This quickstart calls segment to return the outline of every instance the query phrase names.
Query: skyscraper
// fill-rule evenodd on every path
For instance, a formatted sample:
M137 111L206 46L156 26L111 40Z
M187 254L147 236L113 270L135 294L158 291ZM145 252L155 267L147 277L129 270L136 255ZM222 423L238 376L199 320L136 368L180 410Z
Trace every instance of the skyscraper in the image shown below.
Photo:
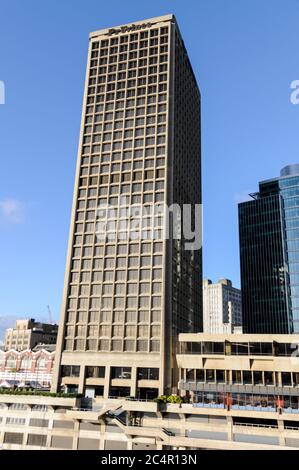
M240 249L243 328L245 333L294 333L299 331L299 165L289 165L282 170L280 176L260 183L258 193L252 194L253 200L239 204Z
M221 279L215 283L208 279L204 279L203 282L203 312L204 332L209 333L217 333L221 334L234 332L235 327L241 327L242 323L241 291L233 286L231 281L228 279Z
M64 288L53 389L57 391L62 385L69 390L77 390L89 396L118 396L133 395L141 398L152 397L171 390L174 383L176 337L179 332L196 332L202 330L202 249L188 250L185 245L186 236L183 223L169 228L169 238L159 229L149 238L146 230L141 237L128 237L125 228L120 237L112 235L131 217L126 210L136 206L149 210L156 205L190 205L192 225L194 229L195 205L201 203L200 112L200 93L174 15L169 15L91 33L90 39L78 158ZM173 237L174 229L180 233L182 237ZM117 210L107 211L108 206ZM165 214L161 215L163 225Z

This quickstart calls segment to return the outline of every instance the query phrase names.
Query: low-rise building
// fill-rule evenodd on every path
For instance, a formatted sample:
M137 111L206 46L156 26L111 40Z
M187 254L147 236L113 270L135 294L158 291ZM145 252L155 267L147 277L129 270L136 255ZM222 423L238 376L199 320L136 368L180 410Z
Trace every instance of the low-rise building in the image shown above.
M55 350L51 352L45 349L41 349L35 352L31 350L17 351L12 349L8 351L0 351L0 388L12 388L16 387L49 389L51 385L55 354Z
M57 335L58 329L58 325L54 324L49 324L37 322L33 319L26 319L22 320L17 320L14 328L10 328L6 329L4 345L5 343L5 350L16 349L14 350L21 351L27 349L33 349L38 343L56 344Z
M248 334L218 335L200 333L196 334L180 334L180 351L177 355L177 360L180 373L179 389L188 395L192 395L192 400L200 405L218 406L223 408L230 407L252 411L260 409L264 411L274 411L278 408L291 413L299 413L299 335L260 335Z
M216 335L200 333L196 334L181 334L179 338L180 350L177 356L180 378L177 392L185 399L178 403L166 403L129 397L107 398L73 397L66 395L62 397L14 395L0 391L0 446L4 449L145 450L173 449L282 450L299 449L299 360L298 353L299 335Z

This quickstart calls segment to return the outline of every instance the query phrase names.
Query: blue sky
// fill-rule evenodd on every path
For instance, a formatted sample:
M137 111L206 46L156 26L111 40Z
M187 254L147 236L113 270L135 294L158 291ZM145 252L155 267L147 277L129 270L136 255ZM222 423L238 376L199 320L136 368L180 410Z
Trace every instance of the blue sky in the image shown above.
M213 279L228 277L239 286L239 264L237 203L245 199L248 192L256 190L258 181L278 175L280 168L289 163L299 162L299 107L290 103L290 83L299 78L298 34L299 0L179 0L124 1L116 0L42 0L0 0L1 25L0 32L0 78L6 85L6 105L0 105L0 156L1 160L0 209L0 316L7 315L47 317L47 303L51 306L54 318L58 319L62 291L77 147L89 31L170 13L176 14L202 94L202 125L204 224L204 275Z

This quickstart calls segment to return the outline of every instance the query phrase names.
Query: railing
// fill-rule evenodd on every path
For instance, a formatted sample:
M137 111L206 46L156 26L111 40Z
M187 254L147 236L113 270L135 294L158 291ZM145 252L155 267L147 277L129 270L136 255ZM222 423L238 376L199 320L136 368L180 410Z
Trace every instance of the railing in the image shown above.
M244 405L232 404L229 409L236 410L252 411L263 412L276 412L278 411L275 407L269 406L268 407L262 406ZM227 406L225 404L207 403L193 403L192 405L193 407L204 408L210 408L227 409ZM290 413L299 414L299 408L283 408L281 409L282 413Z
M244 427L242 426L249 427L268 428L271 429L278 429L278 425L259 424L253 423L236 423L238 422L234 423L234 426L239 426Z
M288 426L284 426L284 430L290 430L299 431L299 426L297 427Z
M224 409L225 407L225 405L221 403L220 404L214 403L193 403L192 406L194 407L211 408L217 408Z
M227 383L205 382L186 380L180 380L178 385L180 389L184 390L188 390L196 392L213 392L236 393L251 393L258 394L281 395L292 395L297 396L298 392L298 385L291 386L287 385L277 386L278 385L260 384L247 384Z
M48 381L50 382L52 378L52 374L47 372L11 372L5 371L7 372L0 372L0 381L7 380L13 380L22 381L20 380L32 381L36 380L41 381Z
M231 409L239 410L252 411L270 412L274 412L276 411L275 407L271 406L263 406L245 405L233 404L231 407Z
M118 421L125 426L127 426L126 420L123 418L119 416L110 416L112 417Z
M127 423L125 419L120 416L113 416L113 413L108 414L108 416L115 419L123 425L126 426L139 428L143 426L141 424ZM166 434L166 435L170 437L176 435L172 432L165 428L163 428L160 430ZM156 430L158 428L152 428ZM146 429L148 429L147 427Z
M129 397L131 396L124 397L116 396L118 397L112 396L108 396L108 399L116 399L128 401L148 402L152 402L153 404L153 399L143 399L136 397Z
M162 428L162 430L166 435L171 436L175 436L175 434L171 431L168 430L164 428Z
M298 414L299 413L299 409L297 408L283 408L283 412L288 413L294 413Z
M70 410L74 411L78 411L82 412L80 411L87 412L99 412L103 409L101 408L80 408L74 407Z

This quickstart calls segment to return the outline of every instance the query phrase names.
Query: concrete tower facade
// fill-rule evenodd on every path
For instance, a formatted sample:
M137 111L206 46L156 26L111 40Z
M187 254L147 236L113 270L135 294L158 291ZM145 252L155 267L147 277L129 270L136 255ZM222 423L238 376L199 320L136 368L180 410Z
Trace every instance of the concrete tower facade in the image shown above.
M170 224L168 237L165 228L166 213L154 215L154 236L152 223L142 230L142 236L129 236L126 228L121 230L132 217L125 210L140 207L146 212L159 205L184 207L191 207L190 218L194 229L196 205L201 205L200 93L174 15L169 15L91 33L90 38L78 158L60 325L59 330L53 391L62 387L91 396L136 396L140 398L152 397L171 391L175 381L175 352L177 335L181 332L196 332L202 330L202 261L201 244L190 250L184 224Z

